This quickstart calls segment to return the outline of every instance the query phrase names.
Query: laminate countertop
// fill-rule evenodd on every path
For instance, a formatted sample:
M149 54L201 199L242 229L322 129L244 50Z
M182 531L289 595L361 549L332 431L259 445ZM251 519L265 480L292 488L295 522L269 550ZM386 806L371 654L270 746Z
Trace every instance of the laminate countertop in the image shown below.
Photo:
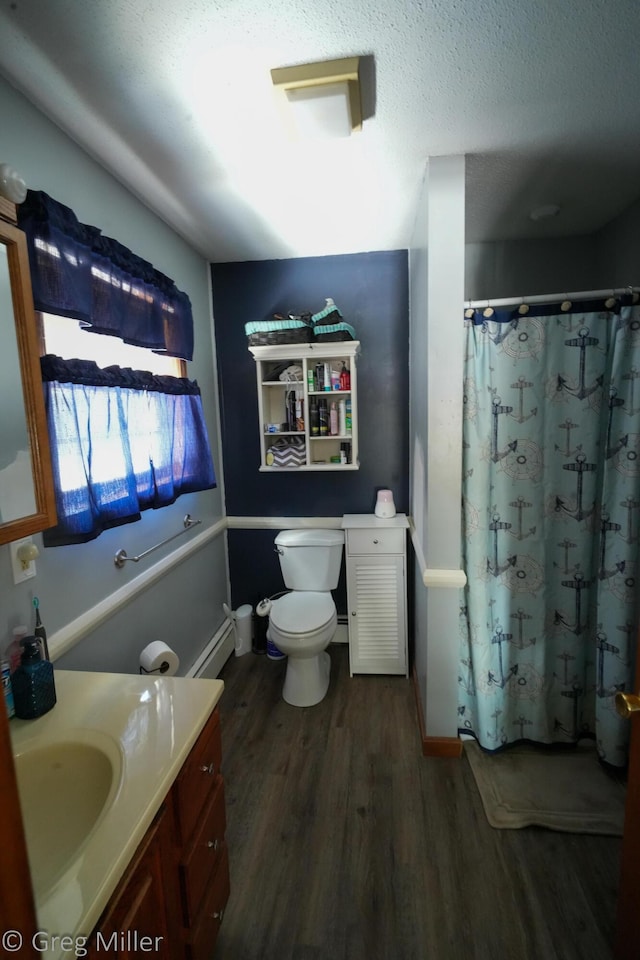
M222 694L224 683L218 680L71 671L55 671L57 702L52 710L36 720L11 719L10 728L28 849L39 930L36 953L51 960L82 955L83 938L90 934L173 783L198 736ZM82 790L89 794L101 776L107 800L95 824L88 816L88 831L78 844L78 820L83 818ZM68 818L77 800L79 817ZM99 762L95 771L88 761L95 757Z

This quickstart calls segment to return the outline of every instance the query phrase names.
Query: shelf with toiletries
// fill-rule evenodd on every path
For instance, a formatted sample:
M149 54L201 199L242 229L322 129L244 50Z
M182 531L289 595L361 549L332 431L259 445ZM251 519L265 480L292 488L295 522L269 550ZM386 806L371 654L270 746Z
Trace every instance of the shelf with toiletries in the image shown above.
M357 417L357 377L356 362L360 347L359 341L295 344L248 347L256 362L256 367L261 460L259 470L265 472L306 471L350 471L359 469Z

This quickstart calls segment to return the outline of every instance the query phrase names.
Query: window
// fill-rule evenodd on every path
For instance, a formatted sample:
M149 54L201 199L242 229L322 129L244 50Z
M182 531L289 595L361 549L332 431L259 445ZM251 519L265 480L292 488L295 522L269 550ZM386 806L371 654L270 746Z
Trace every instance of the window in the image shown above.
M98 334L90 335L84 325L76 319L44 313L38 313L40 340L43 347L41 352L53 354L66 359L76 358L94 361L101 368L113 365L148 370L153 373L182 377L187 377L187 366L184 360L145 348L126 343L116 337Z
M84 542L98 536L104 529L138 519L142 510L170 505L180 494L214 487L216 482L198 384L186 378L186 363L193 351L193 326L189 299L164 275L95 228L80 224L71 210L43 194L30 191L20 210L20 223L27 236L35 305L41 316L42 370L59 525L43 534L45 546Z

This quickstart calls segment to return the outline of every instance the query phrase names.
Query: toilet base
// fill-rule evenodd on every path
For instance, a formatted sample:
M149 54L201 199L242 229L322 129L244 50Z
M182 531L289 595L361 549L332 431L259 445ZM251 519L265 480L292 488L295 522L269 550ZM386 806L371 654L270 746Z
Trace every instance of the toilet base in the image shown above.
M289 656L283 690L283 699L288 703L297 707L313 706L323 700L329 688L331 660L329 655L326 651L322 651L316 656L308 658L297 658Z

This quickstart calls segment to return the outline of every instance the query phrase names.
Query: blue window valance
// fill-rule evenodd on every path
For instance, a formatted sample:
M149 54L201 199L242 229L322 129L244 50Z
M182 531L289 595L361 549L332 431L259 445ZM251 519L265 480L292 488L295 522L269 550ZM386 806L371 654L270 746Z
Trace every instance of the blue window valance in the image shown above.
M213 488L216 484L198 382L119 367L99 368L93 361L67 360L49 355L41 358L45 403L50 436L58 525L43 533L45 547L79 543L95 539L103 530L139 519L141 510L166 506L182 494Z
M80 223L72 210L41 191L28 191L25 202L18 206L18 221L27 238L35 310L78 319L86 326L87 331L120 337L124 342L187 360L192 360L194 342L191 304L187 295L176 288L173 281L117 241L103 235L98 228Z

